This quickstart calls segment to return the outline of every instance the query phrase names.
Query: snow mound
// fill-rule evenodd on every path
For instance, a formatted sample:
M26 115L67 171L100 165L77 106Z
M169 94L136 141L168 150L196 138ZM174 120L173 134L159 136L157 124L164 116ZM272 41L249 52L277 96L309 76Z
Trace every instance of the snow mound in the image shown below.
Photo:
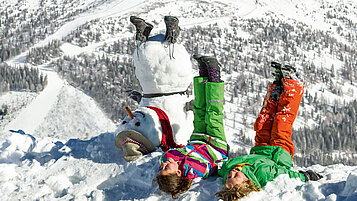
M355 171L356 172L351 172L347 178L346 184L344 189L341 195L345 197L351 197L351 194L354 200L357 200L357 172Z
M21 159L25 154L25 153L30 152L32 151L35 144L35 139L33 136L29 135L19 132L20 133L15 133L10 136L6 141L2 143L2 145L0 149L0 163L13 163L17 164L20 163Z

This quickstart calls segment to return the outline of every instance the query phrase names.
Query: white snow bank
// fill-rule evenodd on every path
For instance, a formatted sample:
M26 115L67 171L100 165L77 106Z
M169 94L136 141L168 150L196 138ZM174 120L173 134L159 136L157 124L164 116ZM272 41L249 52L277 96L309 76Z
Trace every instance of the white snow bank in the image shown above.
M101 200L169 200L170 196L158 190L157 185L152 185L152 180L157 173L161 151L156 151L133 162L128 163L124 161L122 152L114 146L115 135L111 133L104 133L89 140L71 139L67 141L61 141L54 138L36 138L29 134L11 133L1 133L8 138L0 145L0 195L3 200ZM345 166L341 164L324 167L319 165L303 169L311 169L322 174L324 178L319 181L304 183L298 180L289 178L285 175L280 176L257 193L253 193L243 200L272 200L276 201L297 200L328 200L332 201L343 200L357 200L357 167ZM190 190L182 195L178 200L216 200L215 193L220 190L223 178L212 177L205 180L196 179ZM295 166L295 170L302 169Z
M13 120L19 114L21 110L25 108L38 94L33 92L10 91L0 95L0 107L1 109L3 105L7 105L8 107L8 115L3 116L5 118L0 120L0 130L3 130L7 124ZM2 139L1 135L0 139Z
M357 201L357 172L355 171L356 172L351 172L347 178L346 184L344 189L341 195L347 197L351 195L354 195L354 199L355 197Z
M107 118L103 111L99 108L94 100L83 93L62 81L55 72L47 71L48 79L48 84L46 87L34 100L27 98L25 102L22 100L18 102L24 105L28 104L28 105L15 112L11 111L10 114L14 119L7 123L7 121L1 122L6 124L0 126L0 129L4 127L4 132L11 130L17 130L21 129L29 133L36 133L36 137L55 137L62 140L67 140L71 138L89 138L101 133L115 130L115 126L113 122ZM15 101L7 97L0 96L0 103L7 104ZM14 104L9 104L10 109L16 108Z
M21 158L28 152L31 152L35 144L35 138L30 135L17 133L13 133L5 142L3 142L1 147L0 148L0 163L7 163L11 164L12 163L16 163L14 164L20 163Z

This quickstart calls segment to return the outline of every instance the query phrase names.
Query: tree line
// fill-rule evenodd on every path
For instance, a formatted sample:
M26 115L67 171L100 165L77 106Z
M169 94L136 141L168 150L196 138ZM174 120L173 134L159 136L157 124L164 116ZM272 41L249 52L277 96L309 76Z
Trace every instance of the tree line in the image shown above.
M346 165L356 165L357 157L357 119L356 115L357 107L357 101L355 100L343 107L335 106L338 108L326 114L327 118L319 123L318 127L310 128L303 128L296 131L295 130L292 138L295 143L296 151L300 154L295 157L295 160L300 164L307 166L309 165L320 164L328 165L336 163L341 163L341 159ZM337 153L334 158L331 153L333 153L338 150L342 151L342 153Z
M0 94L10 91L24 91L37 92L42 91L47 84L47 74L45 77L41 72L41 75L37 68L30 68L26 66L24 67L12 67L2 64L0 64Z

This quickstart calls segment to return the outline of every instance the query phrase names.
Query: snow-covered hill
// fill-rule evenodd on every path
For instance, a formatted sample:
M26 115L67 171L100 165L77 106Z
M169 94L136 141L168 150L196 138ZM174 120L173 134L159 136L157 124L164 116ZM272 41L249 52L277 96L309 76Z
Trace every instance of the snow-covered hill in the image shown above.
M115 130L115 126L113 122L106 117L93 100L82 92L75 89L59 78L57 74L48 68L40 68L47 74L49 82L44 90L33 98L23 102L20 106L14 105L19 99L13 99L12 91L3 95L0 105L10 105L10 114L16 112L16 116L5 116L4 123L1 127L3 131L14 130L23 130L30 133L36 133L36 137L54 137L66 140L72 138L77 138L86 139L95 136L99 133ZM28 93L22 92L26 98ZM2 135L0 139L4 139Z
M0 121L0 200L169 200L170 197L159 191L157 186L151 183L156 174L161 150L128 163L123 160L122 152L114 146L115 125L92 98L69 84L54 71L52 62L57 62L65 56L82 60L86 57L95 58L105 55L109 58L118 58L119 63L126 63L130 56L130 47L122 47L119 52L115 48L120 42L129 45L134 32L127 19L132 14L149 20L156 26L152 34L163 33L165 28L162 18L168 14L178 16L183 33L187 38L181 39L190 49L217 55L220 59L229 58L222 76L227 85L225 112L225 127L231 150L231 156L237 155L251 147L245 143L254 137L252 123L257 116L244 108L260 108L263 88L270 76L262 76L265 72L255 75L254 71L264 72L264 64L257 62L258 70L247 61L259 60L259 53L265 53L268 61L288 56L301 71L305 63L313 63L317 70L326 69L333 78L329 80L330 75L310 74L317 77L307 83L307 95L294 128L309 126L318 126L319 121L329 118L318 108L314 108L310 99L314 99L330 108L339 103L356 101L357 90L356 73L344 74L343 70L349 66L356 70L355 58L357 14L357 3L351 0L310 0L302 1L280 0L221 0L217 1L183 0L172 1L150 0L81 0L69 1L25 0L0 1L0 33L2 37L0 55L10 67L17 65L30 65L48 76L48 86L39 94L28 92L9 92L0 95L0 106L8 104L10 113ZM252 194L244 200L311 200L345 201L357 200L357 166L337 164L327 166L315 165L311 167L294 167L295 170L312 169L325 176L321 181L304 183L281 176L266 186L261 192ZM288 25L294 27L287 37L292 39L304 37L300 33L317 34L316 38L307 39L308 43L301 42L296 48L285 48L277 38L274 47L265 47L263 40L258 47L255 42L266 26L270 29ZM181 196L178 200L216 200L214 195L221 187L222 179L213 177L206 180L197 180L188 192ZM196 29L200 31L196 44L191 44L187 33ZM59 40L58 55L47 49L53 40ZM30 48L38 48L39 59L33 64L29 55L35 55ZM257 83L240 83L241 76L261 81ZM237 83L249 85L248 90L238 91ZM230 41L229 35L238 36L240 41ZM249 23L256 23L258 27L249 28ZM212 29L218 37L204 38L212 35ZM301 57L294 57L293 51L299 52ZM246 138L243 143L241 134L243 130ZM317 81L329 79L327 83ZM253 93L251 88L260 89ZM247 65L246 69L242 64L243 60ZM128 101L122 98L119 103ZM244 46L241 50L236 44ZM305 61L298 61L302 56ZM120 76L119 80L128 78ZM345 81L347 77L353 81Z

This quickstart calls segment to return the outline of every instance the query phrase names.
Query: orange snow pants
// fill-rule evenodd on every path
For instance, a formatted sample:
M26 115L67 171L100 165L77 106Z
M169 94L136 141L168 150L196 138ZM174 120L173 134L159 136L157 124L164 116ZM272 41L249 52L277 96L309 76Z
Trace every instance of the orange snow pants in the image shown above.
M257 119L254 125L254 130L256 131L255 142L255 146L279 146L289 152L293 159L294 153L294 145L291 138L292 134L292 126L295 119L297 115L298 110L304 91L304 86L303 82L289 79L283 79L284 90L280 96L278 103L271 99L270 96L276 84L270 84L266 95L264 99L263 106Z

